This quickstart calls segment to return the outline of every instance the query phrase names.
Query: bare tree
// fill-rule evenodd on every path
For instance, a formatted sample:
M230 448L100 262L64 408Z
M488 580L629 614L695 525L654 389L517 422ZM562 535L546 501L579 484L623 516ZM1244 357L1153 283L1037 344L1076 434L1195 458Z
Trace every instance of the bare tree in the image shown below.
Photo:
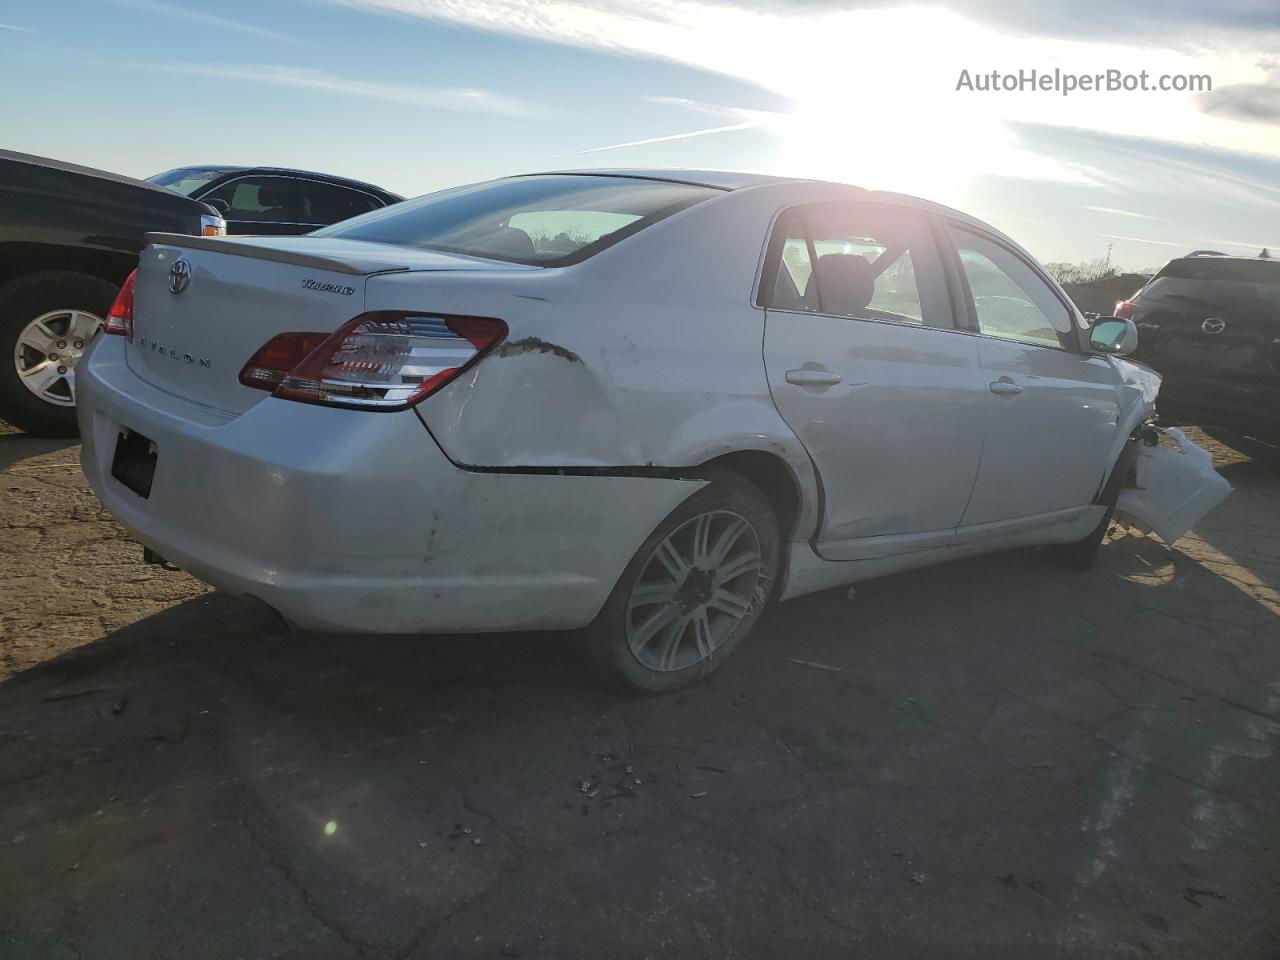
M1045 264L1045 270L1061 284L1073 284L1086 283L1110 278L1119 275L1121 271L1104 257L1076 264L1061 262Z

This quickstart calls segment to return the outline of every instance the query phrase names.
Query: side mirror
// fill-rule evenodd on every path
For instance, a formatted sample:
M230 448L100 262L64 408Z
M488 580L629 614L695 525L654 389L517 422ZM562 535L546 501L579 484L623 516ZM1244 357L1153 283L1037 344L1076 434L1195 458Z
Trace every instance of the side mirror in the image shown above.
M215 198L204 201L207 204L215 209L219 215L225 218L230 211L229 203L224 200Z
M1097 353L1117 355L1126 355L1132 353L1138 345L1138 331L1132 320L1116 317L1104 317L1095 321L1089 331L1089 345L1091 350Z

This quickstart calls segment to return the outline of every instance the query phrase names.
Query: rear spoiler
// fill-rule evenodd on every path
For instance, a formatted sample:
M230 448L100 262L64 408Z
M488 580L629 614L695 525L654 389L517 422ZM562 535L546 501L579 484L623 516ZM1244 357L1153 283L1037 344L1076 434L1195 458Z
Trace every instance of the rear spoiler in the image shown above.
M260 242L271 238L207 237L149 231L144 238L148 245L162 245L210 251L230 255L283 263L356 276L362 276L376 273L405 272L410 269L402 263L363 256L345 256L340 259L305 253L294 249L282 249ZM288 237L289 241L297 243L298 237Z

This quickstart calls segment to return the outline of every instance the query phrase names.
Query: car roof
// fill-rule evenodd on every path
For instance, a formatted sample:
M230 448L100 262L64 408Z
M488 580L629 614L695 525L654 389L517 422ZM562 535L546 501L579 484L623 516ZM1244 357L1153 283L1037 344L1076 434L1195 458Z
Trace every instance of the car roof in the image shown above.
M1197 252L1173 258L1168 262L1189 261L1206 262L1229 261L1242 261L1272 263L1280 264L1280 259L1274 256L1264 257L1256 255L1228 254L1213 252Z
M247 173L259 173L297 176L315 179L319 181L345 185L372 190L388 196L399 196L391 191L371 183L343 176L298 168L289 168L273 166L256 166L209 164L195 164L173 168L179 170L204 171L217 171L220 176L233 175L241 176Z
M869 190L856 185L834 181L720 170L689 168L607 168L603 169L570 169L546 171L540 174L527 174L523 176L560 175L614 177L659 180L710 187L728 191L791 183L820 184L857 192L862 199L902 204L930 210L954 218L981 224L987 229L993 229L971 215L929 200L901 193Z
M754 186L795 181L802 179L720 170L689 168L607 168L603 169L563 169L546 171L542 174L528 174L532 176L543 175L560 175L593 176L661 180L710 187L725 190L734 190Z
M650 179L705 186L727 191L732 191L788 184L811 184L850 191L865 201L892 203L912 207L976 227L1004 241L1026 256L1035 259L1028 251L1001 230L975 216L954 208L915 196L893 192L870 190L856 185L833 181L721 170L690 168L607 168L603 169L563 169L525 176L552 175L568 175Z

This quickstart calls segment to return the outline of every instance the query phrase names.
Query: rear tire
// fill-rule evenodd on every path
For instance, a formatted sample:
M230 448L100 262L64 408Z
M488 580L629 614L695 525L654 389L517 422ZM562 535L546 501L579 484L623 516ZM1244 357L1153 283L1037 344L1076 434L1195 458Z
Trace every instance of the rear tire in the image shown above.
M32 435L48 437L71 437L78 433L74 404L74 366L94 335L89 329L102 323L117 293L117 286L96 276L67 271L45 271L18 278L0 286L0 417ZM31 375L38 364L51 365L54 381L46 399L27 386L37 379ZM47 360L27 341L32 341L33 321L49 317L46 327L50 334L38 334L38 339L53 339L48 348L57 359Z
M748 636L773 592L780 565L781 547L778 521L769 501L755 485L733 472L717 472L709 478L711 482L675 509L639 547L595 621L584 632L584 656L596 672L611 685L634 692L657 693L680 689L711 673Z

